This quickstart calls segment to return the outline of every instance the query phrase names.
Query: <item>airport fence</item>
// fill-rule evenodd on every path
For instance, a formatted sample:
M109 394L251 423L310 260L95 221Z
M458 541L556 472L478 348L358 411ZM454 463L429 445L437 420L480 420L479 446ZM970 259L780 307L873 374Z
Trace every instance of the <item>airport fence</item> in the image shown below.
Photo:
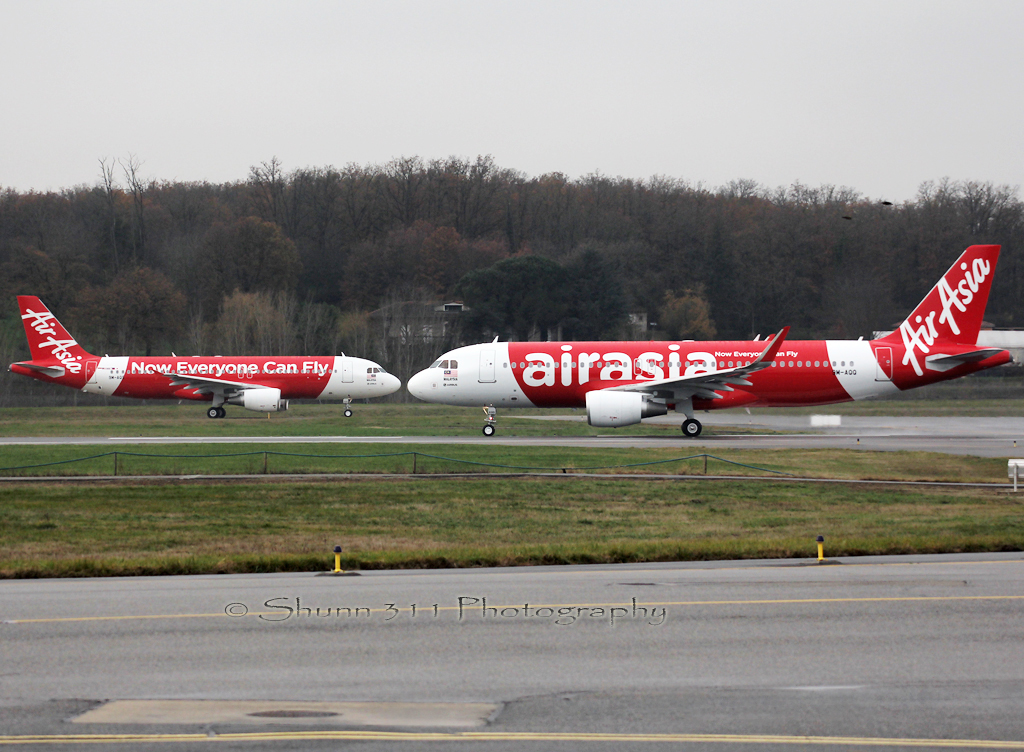
M545 474L556 473L586 473L599 471L622 470L686 462L693 460L703 460L703 473L707 475L709 459L732 466L776 475L794 477L791 473L746 464L704 453L666 459L620 464L585 466L545 466L515 465L447 457L415 451L369 454L340 454L334 455L285 452L270 450L212 454L171 454L113 451L68 459L0 468L0 472L5 475L112 458L111 477L124 475L124 459L131 458L185 460L220 460L232 458L249 458L262 459L262 475L287 474L281 471L272 472L270 462L271 457L347 461L377 459L395 459L408 458L412 462L406 474L432 474L425 463L431 461L507 472ZM145 473L154 476L179 473ZM434 469L433 474L451 473ZM255 473L231 473L231 475L251 475ZM330 474L323 471L302 474Z

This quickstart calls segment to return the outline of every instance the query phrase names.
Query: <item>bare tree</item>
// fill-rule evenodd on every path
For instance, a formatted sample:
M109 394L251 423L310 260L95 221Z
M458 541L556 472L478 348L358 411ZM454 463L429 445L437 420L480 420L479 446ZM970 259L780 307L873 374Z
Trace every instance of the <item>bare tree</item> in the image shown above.
M138 173L143 163L133 154L129 154L127 161L120 161L132 199L132 249L135 263L144 263L146 239L144 213L145 187Z
M108 166L106 157L99 160L101 168L101 176L104 188L104 195L109 213L110 231L110 240L113 264L113 269L115 276L120 273L120 265L117 242L116 221L116 196L114 192L118 189L113 177L114 167L114 162L112 158Z

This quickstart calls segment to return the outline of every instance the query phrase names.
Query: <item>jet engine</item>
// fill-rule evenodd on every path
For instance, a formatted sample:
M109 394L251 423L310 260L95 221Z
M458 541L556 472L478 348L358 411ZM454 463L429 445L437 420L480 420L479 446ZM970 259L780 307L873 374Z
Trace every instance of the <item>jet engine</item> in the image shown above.
M246 409L261 412L287 411L289 404L287 400L281 400L281 389L265 387L244 390L239 394L228 399L229 403L242 406Z
M586 394L586 404L588 424L597 427L615 427L636 424L645 418L667 414L667 405L652 401L648 396L637 392L591 391Z

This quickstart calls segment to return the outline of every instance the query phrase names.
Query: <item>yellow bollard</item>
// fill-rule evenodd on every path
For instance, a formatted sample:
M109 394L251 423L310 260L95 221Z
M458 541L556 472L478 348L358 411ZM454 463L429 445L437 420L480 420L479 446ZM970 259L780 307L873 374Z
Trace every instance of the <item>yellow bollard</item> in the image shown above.
M823 536L819 535L816 539L817 543L818 555L818 561L821 562L824 560L824 556L823 547L824 540Z
M339 545L334 547L333 551L335 555L335 565L332 571L319 572L316 576L341 576L345 577L360 576L361 572L350 570L341 570L341 559L342 547Z

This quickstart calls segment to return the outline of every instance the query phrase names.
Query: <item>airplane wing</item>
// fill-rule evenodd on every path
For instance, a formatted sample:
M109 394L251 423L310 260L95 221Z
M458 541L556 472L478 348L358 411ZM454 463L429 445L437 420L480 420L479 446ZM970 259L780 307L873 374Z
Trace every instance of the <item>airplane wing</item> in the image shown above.
M162 375L172 379L171 386L195 390L197 394L217 394L228 396L244 390L258 388L267 388L264 384L249 382L238 382L219 379L193 374L185 374L174 372L170 372Z
M607 388L602 391L616 391L641 392L668 399L685 399L694 397L704 399L723 399L722 395L717 393L734 391L731 385L748 386L752 385L746 377L771 365L781 345L788 333L790 327L784 327L771 340L761 355L747 365L705 373L643 382Z
M964 353L951 355L939 354L928 355L925 359L927 369L943 372L964 364L978 362L998 354L1004 350L997 348L986 348Z

